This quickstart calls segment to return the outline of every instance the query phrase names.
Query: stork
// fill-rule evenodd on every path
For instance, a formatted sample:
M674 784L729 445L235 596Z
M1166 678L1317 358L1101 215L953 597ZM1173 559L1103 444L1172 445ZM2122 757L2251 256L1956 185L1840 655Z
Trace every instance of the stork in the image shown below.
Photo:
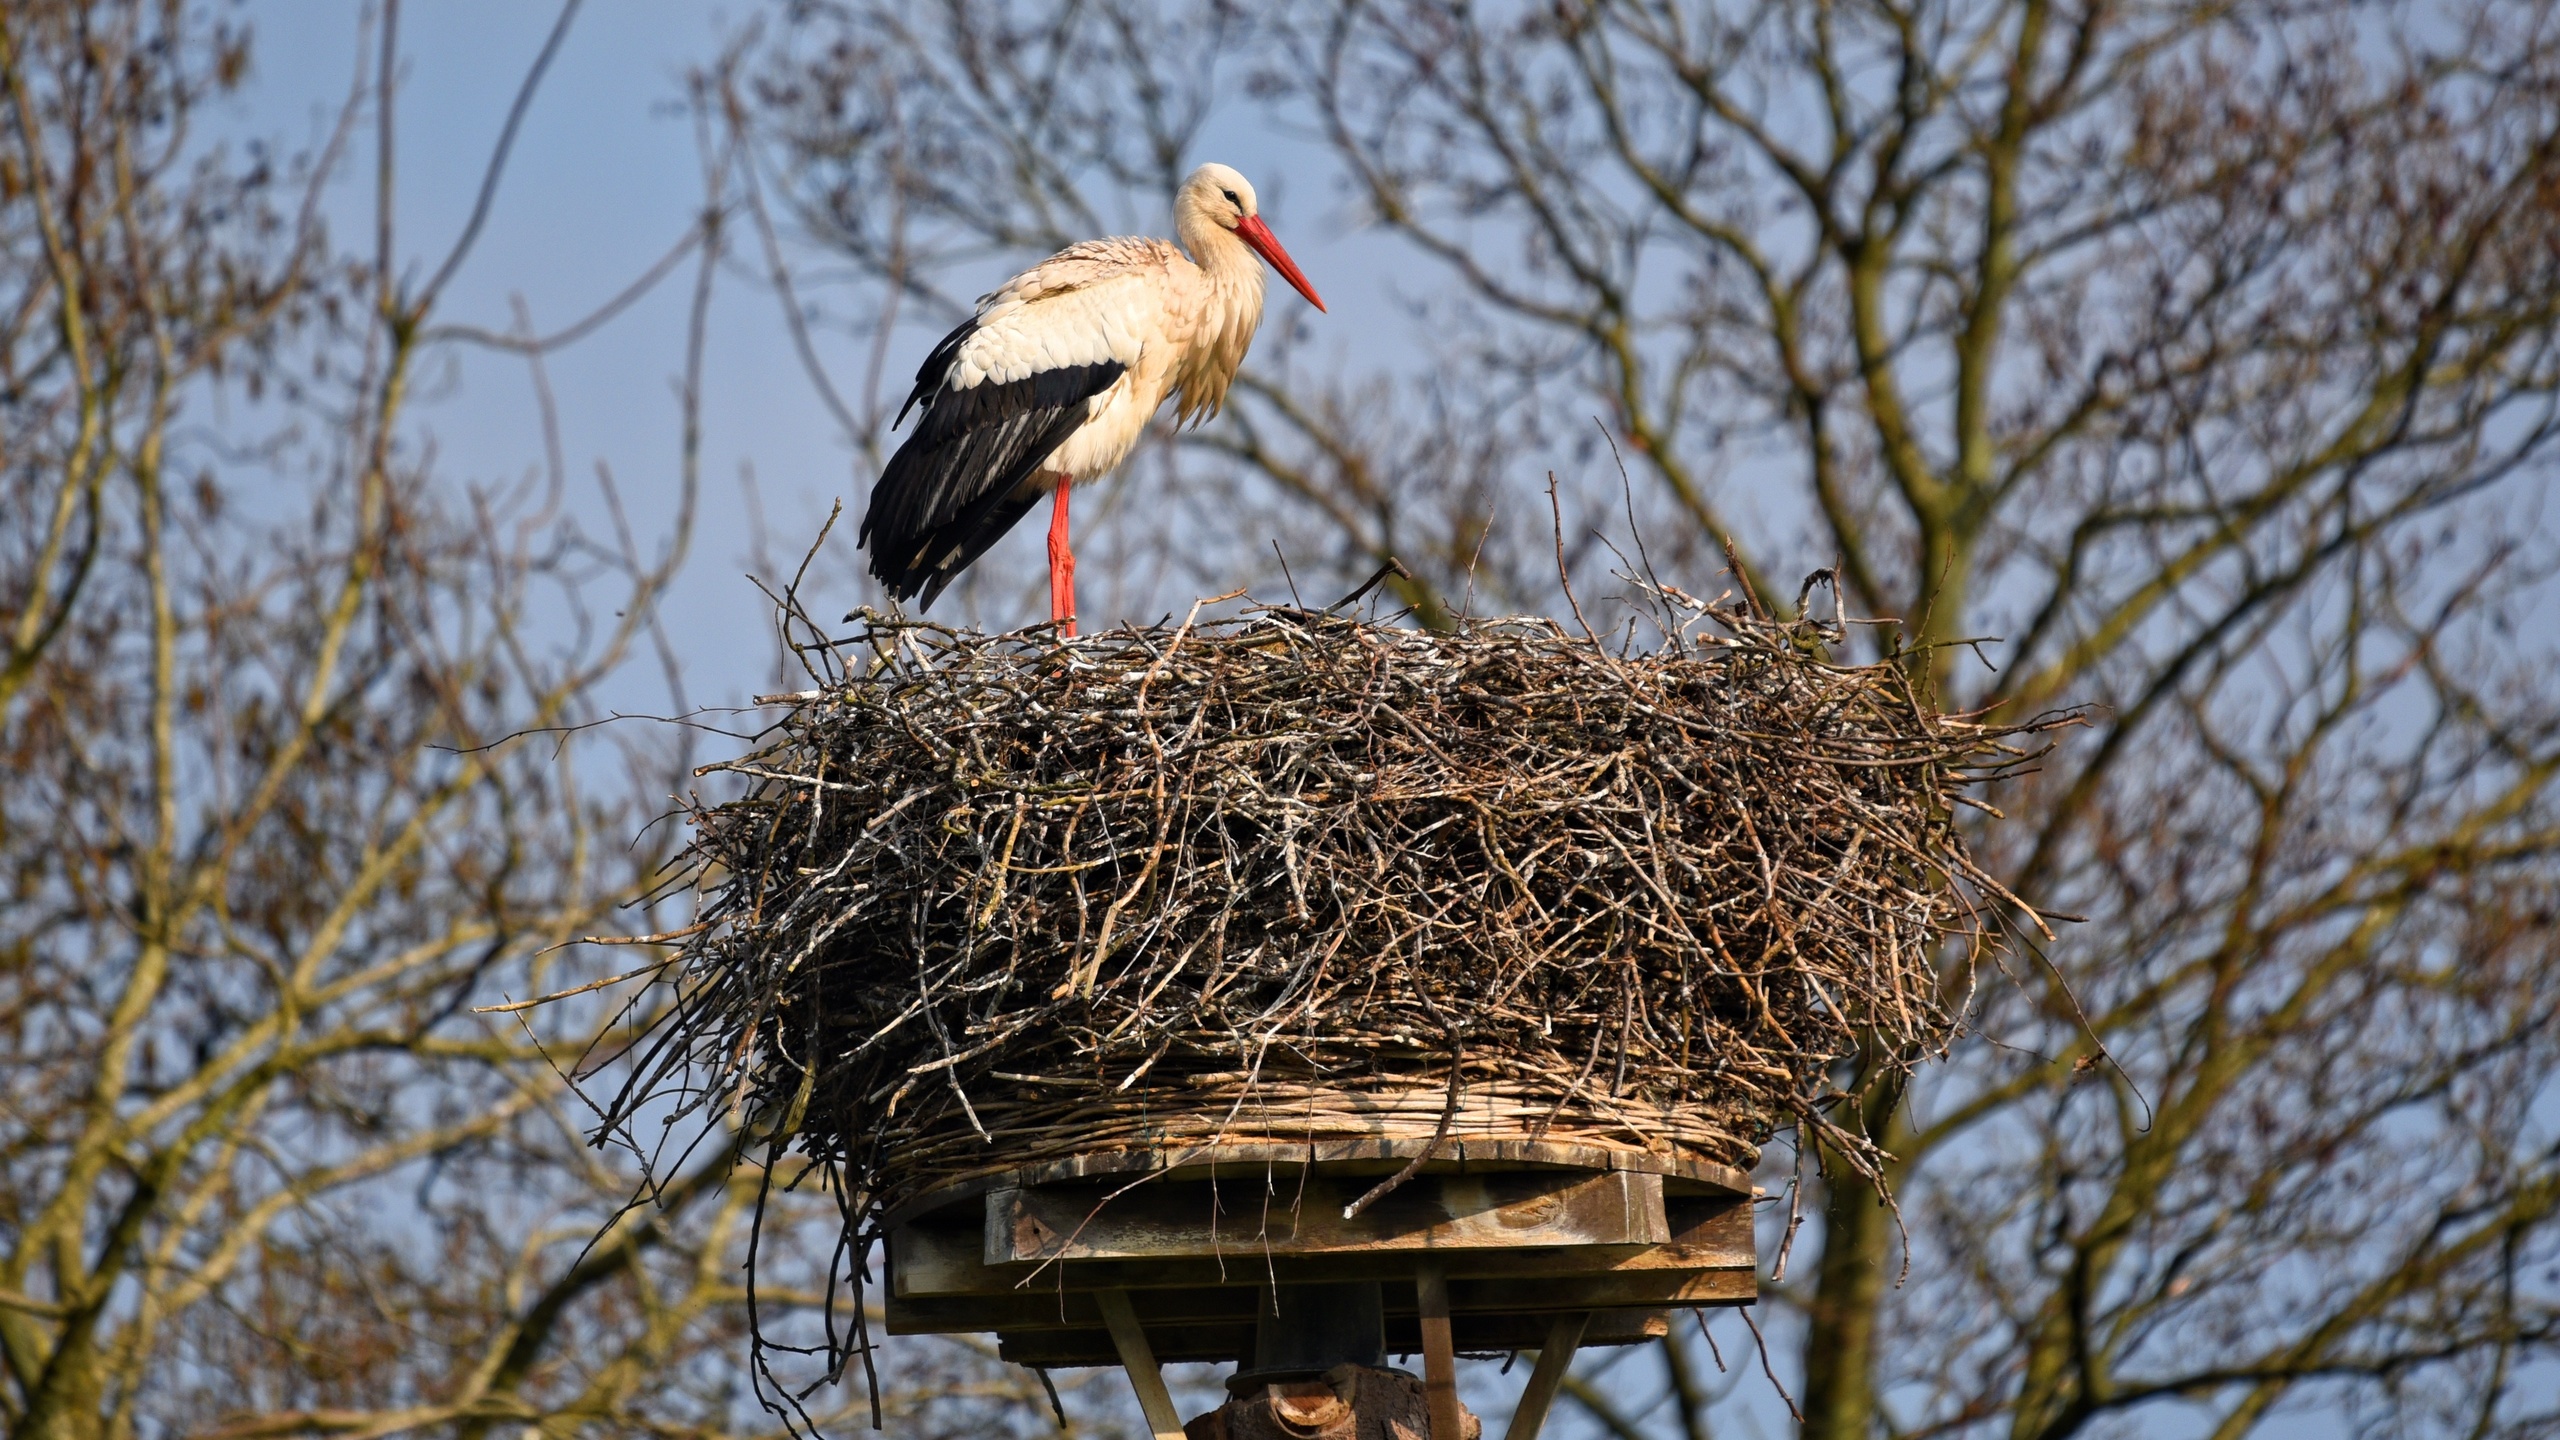
M1071 486L1106 475L1128 455L1161 403L1174 397L1176 423L1198 423L1217 413L1261 319L1266 261L1321 312L1324 304L1260 217L1254 189L1237 170L1213 162L1194 170L1174 195L1173 215L1181 247L1153 237L1112 237L1071 245L980 299L972 316L933 347L892 427L920 406L919 424L895 453L874 486L860 535L874 573L893 598L929 604L959 574L1047 495L1054 506L1048 540L1051 618L1064 638L1076 635L1069 505Z

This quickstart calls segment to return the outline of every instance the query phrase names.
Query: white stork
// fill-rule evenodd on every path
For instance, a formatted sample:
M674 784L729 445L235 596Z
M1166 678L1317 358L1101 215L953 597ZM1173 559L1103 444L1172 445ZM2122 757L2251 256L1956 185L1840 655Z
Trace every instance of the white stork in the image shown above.
M1182 247L1151 237L1108 238L1073 244L979 300L975 314L932 349L898 418L921 405L919 424L890 460L874 487L861 532L875 577L900 601L920 595L924 606L1048 494L1054 502L1049 539L1051 618L1063 636L1075 635L1074 562L1069 543L1069 490L1110 471L1131 451L1162 401L1177 397L1176 422L1201 422L1217 412L1257 327L1265 298L1260 256L1321 311L1324 305L1260 217L1253 187L1232 167L1208 163L1194 171L1175 194L1173 219Z

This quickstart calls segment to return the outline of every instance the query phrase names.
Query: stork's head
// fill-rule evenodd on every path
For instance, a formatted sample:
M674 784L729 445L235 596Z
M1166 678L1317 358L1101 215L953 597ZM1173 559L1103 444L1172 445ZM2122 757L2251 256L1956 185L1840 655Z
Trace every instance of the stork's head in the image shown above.
M1258 202L1253 187L1237 170L1221 164L1209 163L1195 168L1176 195L1177 220L1190 215L1235 235L1322 312L1326 306L1258 214Z

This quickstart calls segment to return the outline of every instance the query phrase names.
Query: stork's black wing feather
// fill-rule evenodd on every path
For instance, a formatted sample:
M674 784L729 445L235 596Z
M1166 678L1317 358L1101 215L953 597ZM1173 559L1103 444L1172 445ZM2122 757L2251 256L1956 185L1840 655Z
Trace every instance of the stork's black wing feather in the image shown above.
M949 388L945 382L962 346L976 329L974 320L947 336L927 358L900 418L910 406L924 407L916 430L891 458L873 490L861 532L875 577L901 602L920 595L926 607L954 577L1022 518L1044 493L1035 481L1037 466L1090 416L1089 402L1120 378L1126 367L1117 361L1058 367L1014 381Z
M893 423L892 428L904 423L907 414L919 404L927 403L947 378L961 347L979 329L979 319L975 316L956 327L934 347L920 367L915 384Z

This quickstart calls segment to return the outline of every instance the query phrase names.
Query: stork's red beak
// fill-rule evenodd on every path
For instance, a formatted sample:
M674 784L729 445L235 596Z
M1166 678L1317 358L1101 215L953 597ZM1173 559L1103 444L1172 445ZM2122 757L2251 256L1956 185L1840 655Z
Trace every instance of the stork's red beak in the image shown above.
M1236 234L1321 312L1326 310L1324 303L1269 229L1258 216L1249 215L1240 218L1236 226Z

